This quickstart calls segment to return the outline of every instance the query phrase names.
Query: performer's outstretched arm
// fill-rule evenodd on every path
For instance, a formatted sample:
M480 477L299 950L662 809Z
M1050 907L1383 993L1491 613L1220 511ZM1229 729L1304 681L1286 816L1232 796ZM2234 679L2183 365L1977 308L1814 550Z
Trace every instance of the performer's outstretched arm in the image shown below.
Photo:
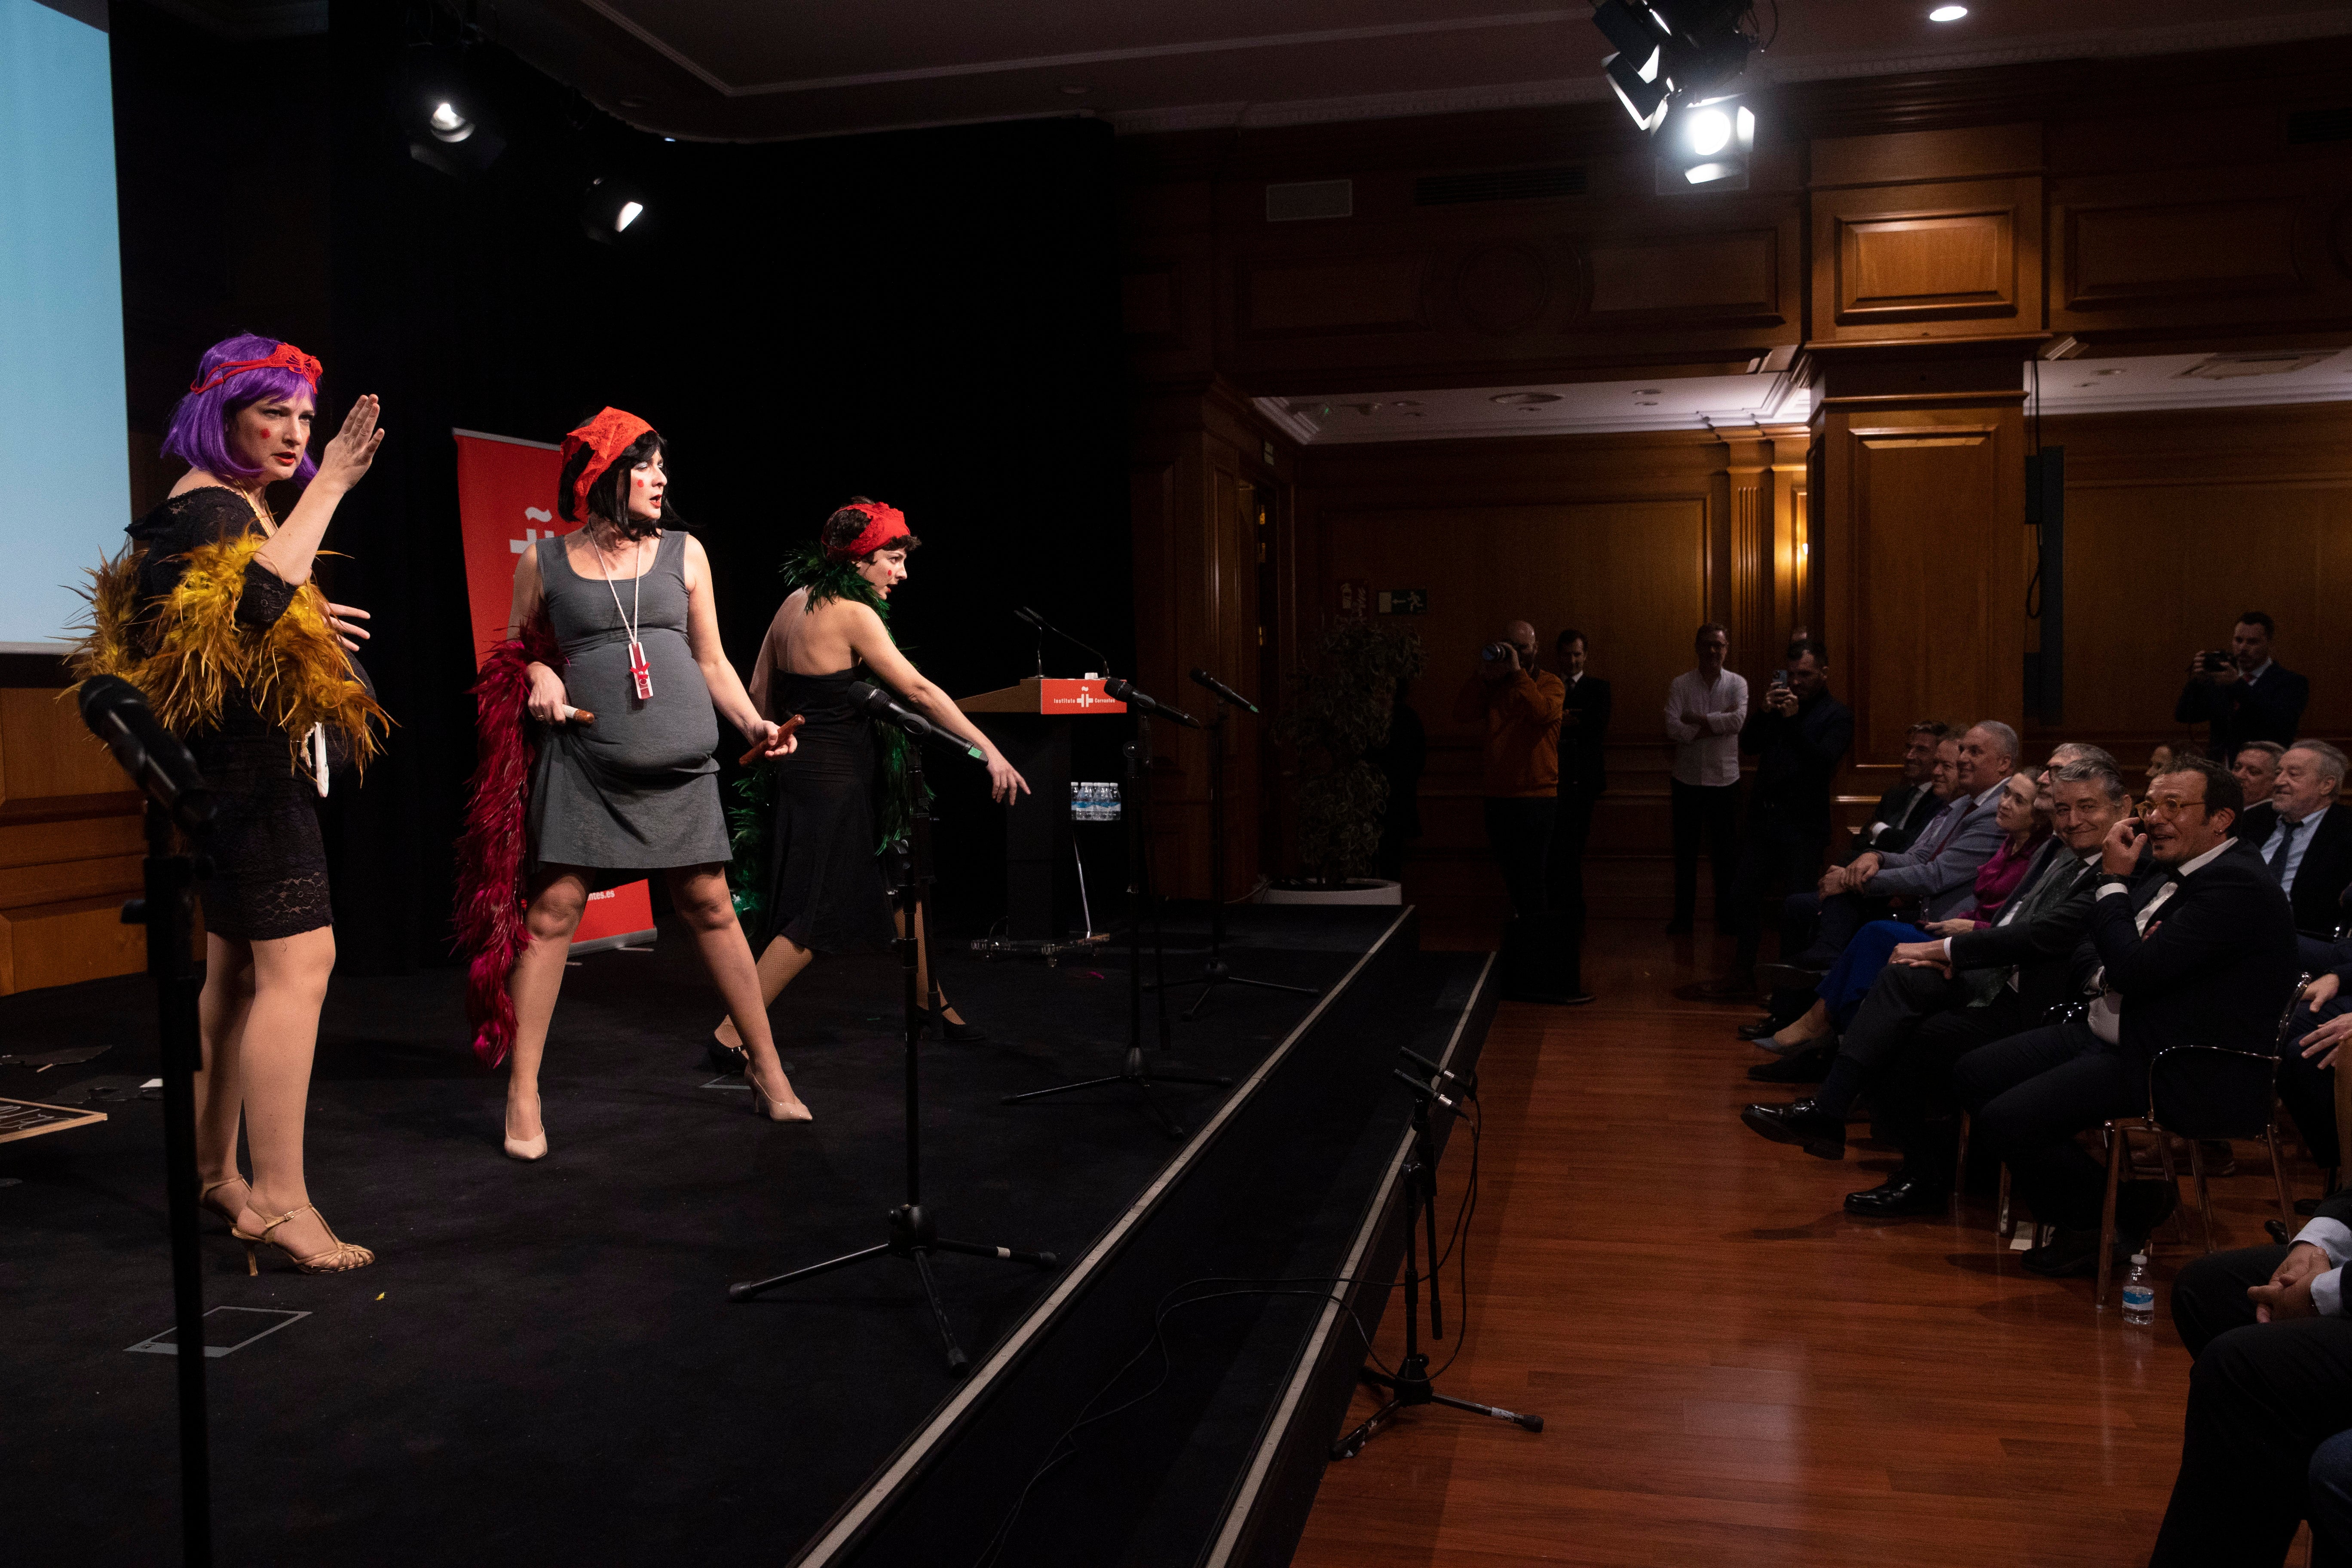
M983 752L990 773L992 798L1009 804L1017 793L1030 793L1025 781L1003 757L991 740L961 711L943 691L929 681L897 647L880 616L866 605L845 601L849 639L853 650L875 674L943 730Z

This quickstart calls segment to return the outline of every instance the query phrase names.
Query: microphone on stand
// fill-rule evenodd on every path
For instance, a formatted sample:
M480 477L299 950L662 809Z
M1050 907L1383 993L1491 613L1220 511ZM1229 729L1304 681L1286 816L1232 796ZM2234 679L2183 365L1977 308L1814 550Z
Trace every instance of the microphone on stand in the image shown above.
M209 831L215 812L209 789L186 745L162 727L143 695L129 682L116 676L98 676L83 683L77 702L87 727L109 747L121 767L187 832L199 835Z
M1148 713L1169 719L1184 726L1198 729L1202 728L1201 721L1186 711L1164 703L1140 690L1130 681L1124 679L1110 679L1104 683L1105 691L1112 698Z
M1259 708L1204 669L1195 668L1189 673L1192 679L1228 704L1254 715L1259 714Z
M986 761L985 752L944 732L930 720L895 700L888 692L869 682L851 682L846 691L853 705L919 739L943 738L958 746L976 760Z
M1013 612L1016 617L1041 632L1053 635L1093 656L1097 662L1097 668L1107 677L1111 667L1108 658L1098 649L1046 621L1034 610L1026 606L1017 606Z

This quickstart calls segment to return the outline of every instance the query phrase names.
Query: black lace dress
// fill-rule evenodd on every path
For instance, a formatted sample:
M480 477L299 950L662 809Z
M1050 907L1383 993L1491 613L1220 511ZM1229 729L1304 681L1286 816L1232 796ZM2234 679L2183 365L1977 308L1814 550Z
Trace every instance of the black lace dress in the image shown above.
M257 711L243 689L232 687L216 722L183 736L216 799L217 816L208 848L213 872L200 888L206 931L247 942L285 938L331 924L327 868L319 821L317 783L307 772L296 772L295 751L287 734ZM257 528L256 514L237 491L208 486L173 498L131 525L128 534L144 551L137 569L139 637L152 637L145 612L177 588L191 550L243 536ZM257 561L247 564L236 611L237 624L257 634L275 625L299 591Z

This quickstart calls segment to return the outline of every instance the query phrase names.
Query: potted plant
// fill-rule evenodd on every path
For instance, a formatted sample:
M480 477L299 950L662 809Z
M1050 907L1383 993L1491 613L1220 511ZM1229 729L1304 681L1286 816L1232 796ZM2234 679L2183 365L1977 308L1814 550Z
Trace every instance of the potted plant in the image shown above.
M1321 641L1316 668L1297 674L1279 734L1296 752L1298 768L1298 847L1302 877L1272 883L1263 900L1273 903L1401 903L1401 884L1370 877L1379 849L1389 788L1387 777L1367 756L1388 742L1399 682L1422 674L1427 660L1417 635L1360 619L1345 619L1335 624Z

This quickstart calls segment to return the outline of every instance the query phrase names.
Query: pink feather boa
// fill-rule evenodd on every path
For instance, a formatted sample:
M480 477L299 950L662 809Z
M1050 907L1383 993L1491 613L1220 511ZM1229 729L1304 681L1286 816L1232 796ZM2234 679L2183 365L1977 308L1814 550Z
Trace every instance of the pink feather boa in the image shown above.
M458 948L470 960L467 1005L476 1056L488 1068L501 1064L513 1046L517 1016L507 986L516 962L531 941L524 918L529 790L536 752L526 711L530 664L537 660L560 670L565 663L543 616L527 626L522 637L499 644L484 665L472 692L477 701L478 763L471 780L464 829L457 846L457 933Z

